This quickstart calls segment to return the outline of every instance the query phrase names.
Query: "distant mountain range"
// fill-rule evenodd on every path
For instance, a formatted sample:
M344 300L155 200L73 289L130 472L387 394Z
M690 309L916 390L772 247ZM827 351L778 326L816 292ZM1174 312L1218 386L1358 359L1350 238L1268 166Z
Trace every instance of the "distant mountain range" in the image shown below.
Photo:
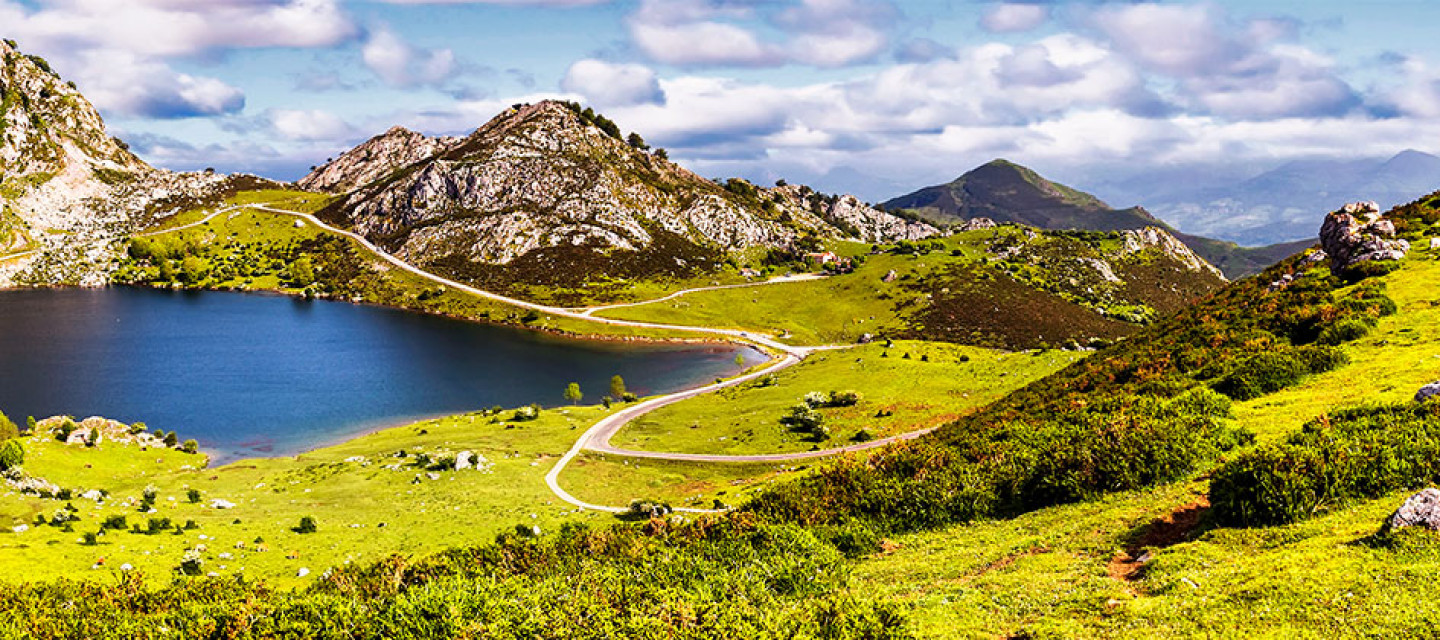
M1185 172L1166 180L1149 174L1103 187L1105 193L1113 199L1144 203L1154 214L1190 232L1250 245L1288 241L1315 236L1324 214L1352 201L1377 201L1383 209L1412 201L1433 191L1440 182L1440 157L1409 149L1390 158L1302 160L1289 163L1246 179L1208 179Z
M1133 230L1154 227L1170 232L1203 258L1219 268L1231 279L1250 275L1311 245L1314 241L1299 241L1254 248L1242 247L1234 243L1180 232L1141 207L1115 209L1094 195L1046 179L1030 169L1002 159L985 164L946 184L933 186L885 202L881 208L890 211L907 211L921 219L940 224L954 224L976 218L1027 225L1045 229L1075 229L1101 231Z

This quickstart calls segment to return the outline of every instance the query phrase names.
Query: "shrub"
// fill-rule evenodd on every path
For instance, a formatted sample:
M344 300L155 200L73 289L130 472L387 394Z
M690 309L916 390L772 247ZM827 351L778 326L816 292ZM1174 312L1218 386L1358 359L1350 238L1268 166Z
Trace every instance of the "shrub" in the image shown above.
M126 515L121 514L108 516L102 523L102 529L124 530L128 527Z
M17 437L21 434L18 427L12 420L2 412L0 412L0 440L5 440Z
M182 451L188 454L194 454L198 453L198 442L193 439L187 439L182 446Z
M0 445L0 471L4 471L19 467L24 464L25 454L22 443L17 439L9 439Z
M538 419L541 411L539 405L529 405L516 410L511 419L518 422L531 421Z
M852 390L834 391L830 392L828 405L834 407L844 407L853 406L859 403L862 397L859 392Z
M317 530L316 521L312 516L303 516L300 520L297 526L292 529L295 532L299 534L306 534L313 533Z
M201 493L198 489L190 488L186 492L188 502L193 504L201 502Z
M1210 498L1217 523L1226 525L1256 526L1283 524L1297 521L1355 499L1378 497L1402 488L1411 488L1440 481L1440 403L1403 404L1351 408L1314 420L1284 442L1262 447L1234 458L1215 472L1210 484Z
M1371 328L1369 323L1357 318L1346 318L1325 329L1320 335L1316 342L1323 345L1336 345L1357 340L1367 335Z
M1236 400L1249 400L1280 390L1298 383L1311 369L1291 351L1277 351L1257 354L1239 362L1230 369L1214 386L1216 390Z
M805 394L802 399L802 402L809 407L814 408L828 406L829 398L825 393L817 391L813 391Z
M656 518L661 518L673 512L672 506L659 500L637 499L632 501L627 510L627 515L634 517L647 519Z

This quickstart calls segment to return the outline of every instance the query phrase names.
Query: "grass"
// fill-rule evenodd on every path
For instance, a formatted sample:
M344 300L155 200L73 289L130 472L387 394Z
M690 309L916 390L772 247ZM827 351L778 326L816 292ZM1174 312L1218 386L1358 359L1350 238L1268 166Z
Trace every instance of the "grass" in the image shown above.
M788 453L852 444L861 430L876 438L939 426L1084 357L1076 352L1008 353L979 348L901 340L888 347L880 343L817 354L769 379L763 379L666 407L634 420L611 439L614 446L639 450L734 455ZM808 392L859 390L863 400L854 406L820 409L831 432L829 441L819 442L780 423L780 419Z
M1159 310L1175 309L1219 282L1184 282L1182 287L1156 286L1162 280L1173 286L1185 277L1172 273L1156 276L1154 261L1143 255L1114 258L1119 241L1104 235L1046 234L1030 238L1018 227L960 233L937 241L942 250L916 253L872 252L853 273L814 281L784 283L761 287L698 292L663 302L598 311L602 317L672 324L699 324L780 335L793 344L853 344L865 334L891 337L906 336L1012 348L1034 347L1042 342L1058 345L1067 339L1114 338L1135 331L1137 324L1114 317L1146 322ZM1107 281L1079 257L1108 260L1124 282ZM857 255L865 252L853 244L839 247L841 254ZM995 321L1027 315L1021 323Z
M1239 422L1256 433L1261 441L1278 440L1299 428L1302 424L1334 407L1365 402L1392 402L1409 400L1420 387L1440 379L1440 307L1436 303L1432 285L1440 275L1440 262L1423 253L1403 262L1402 269L1381 279L1387 283L1386 291L1400 309L1397 314L1381 319L1369 335L1345 346L1352 363L1335 371L1309 378L1302 384L1252 401L1236 404L1235 409Z
M1409 493L1398 493L1298 525L1256 529L1194 529L1162 546L1143 547L1156 557L1132 581L1112 574L1111 561L1150 530L1151 523L1203 498L1205 482L1190 482L1037 511L1013 519L989 521L896 538L891 551L857 564L853 591L880 594L909 605L912 629L921 637L1263 637L1410 636L1434 623L1432 603L1440 591L1432 576L1440 567L1440 549L1432 538L1413 549L1388 549L1370 543L1380 523Z
M676 507L715 508L717 499L725 506L735 506L764 486L798 476L823 461L815 460L792 463L707 463L622 457L591 453L585 453L575 459L562 474L559 481L562 487L581 500L597 504L624 506L637 499L662 501Z
M557 457L568 449L577 436L604 413L598 406L543 411L538 421L513 422L509 411L494 417L466 414L389 429L291 458L244 460L213 469L202 468L203 457L166 450L139 451L138 447L103 441L95 448L63 445L44 435L25 439L27 472L67 488L106 489L111 496L100 505L75 497L80 519L68 533L55 526L33 526L36 514L51 515L67 502L9 493L0 498L0 563L9 581L68 578L104 580L122 564L130 564L153 582L167 582L185 550L205 544L205 571L263 579L281 588L308 581L296 577L301 566L312 570L312 579L328 567L371 560L393 553L428 554L452 547L482 543L521 524L549 531L564 522L602 520L609 516L578 512L552 495L542 480ZM193 519L200 527L182 534L145 535L111 530L94 547L81 544L82 534L96 531L110 515L125 515L130 523L144 526L150 517L169 518L177 524ZM414 453L437 455L464 450L480 453L495 464L489 474L472 470L428 471L408 466L392 471L384 466L415 461ZM147 484L159 488L158 513L147 514L123 504L129 497L137 501ZM291 531L305 515L316 519L319 531L305 535ZM188 504L186 493L191 487L201 492L201 504ZM236 503L234 509L211 509L212 498ZM263 538L270 551L255 552L255 539ZM32 527L23 533L10 533L10 528L24 523ZM393 457L402 449L412 454L406 458ZM104 570L90 569L102 557ZM346 460L362 455L366 462Z

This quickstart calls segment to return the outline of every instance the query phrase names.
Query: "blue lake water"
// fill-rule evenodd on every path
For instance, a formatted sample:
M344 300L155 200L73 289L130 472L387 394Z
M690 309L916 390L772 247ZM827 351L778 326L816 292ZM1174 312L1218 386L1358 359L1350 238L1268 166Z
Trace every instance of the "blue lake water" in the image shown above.
M562 405L565 384L577 381L591 404L607 394L611 375L622 375L631 391L642 394L676 391L738 372L735 356L742 353L748 364L763 360L762 353L732 345L626 343L568 339L520 329L466 322L384 308L266 295L113 288L98 290L61 289L0 292L0 408L19 424L28 416L101 416L179 432L180 439L195 438L218 463L242 457L289 455L378 428L425 417L473 411L496 405Z

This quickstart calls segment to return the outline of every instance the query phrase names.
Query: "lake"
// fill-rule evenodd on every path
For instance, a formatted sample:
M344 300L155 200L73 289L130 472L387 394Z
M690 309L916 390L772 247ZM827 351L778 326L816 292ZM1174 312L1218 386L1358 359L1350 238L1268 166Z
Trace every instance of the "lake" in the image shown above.
M635 343L569 339L517 328L467 322L391 309L271 295L112 288L0 291L0 409L21 425L27 416L101 416L176 432L182 440L194 437L217 463L244 457L290 455L377 429L428 417L466 412L494 406L563 405L565 385L577 381L590 404L607 394L611 375L622 375L631 391L642 395L675 391L739 372L737 353L750 365L765 360L759 351L734 345Z

